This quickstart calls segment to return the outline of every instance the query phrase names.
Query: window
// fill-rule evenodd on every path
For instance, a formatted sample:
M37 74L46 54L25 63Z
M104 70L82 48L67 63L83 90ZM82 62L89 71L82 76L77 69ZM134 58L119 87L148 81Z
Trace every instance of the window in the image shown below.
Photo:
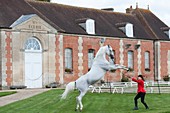
M88 19L86 22L86 32L89 34L95 34L95 21L92 19Z
M88 68L91 68L94 58L94 49L89 49L88 52Z
M88 34L95 34L95 20L91 19L82 19L77 21L80 21L79 24Z
M32 37L33 38L28 38L30 39L26 40L25 46L25 50L28 51L34 50L35 51L40 51L41 50L41 46L39 42L36 38Z
M133 51L128 51L128 68L133 69L134 65L133 62L134 64L134 58Z
M150 57L150 53L148 52L149 51L145 52L145 70L148 71L149 71L150 67L150 59L149 61Z
M165 30L164 32L168 37L170 40L170 30Z
M133 24L125 22L126 23L118 23L115 25L119 27L117 28L122 31L127 37L134 37Z
M130 37L134 37L133 32L133 24L129 23L127 23L125 27L126 29L126 36Z
M168 27L162 27L160 28L166 36L170 39L170 28Z
M72 49L70 48L66 48L65 51L65 71L68 70L66 71L71 71L72 69Z

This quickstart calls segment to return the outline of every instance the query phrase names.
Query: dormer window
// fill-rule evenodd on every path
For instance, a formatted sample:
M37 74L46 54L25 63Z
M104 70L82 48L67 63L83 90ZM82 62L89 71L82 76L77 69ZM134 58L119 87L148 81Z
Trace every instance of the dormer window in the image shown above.
M124 33L126 33L124 34L128 37L134 37L133 26L133 24L129 23L124 23L126 22L122 23L117 23L116 26L118 26L119 31L120 30Z
M168 27L164 27L160 28L169 39L170 39L170 28Z
M95 21L93 19L89 19L87 20L86 21L86 32L89 34L95 34Z
M91 19L81 19L77 21L81 22L78 24L89 34L95 34L95 20Z
M125 27L126 32L125 30L126 34L126 36L130 37L134 37L133 32L133 24L129 23L127 23Z
M170 40L170 28L169 30L165 30L164 32L168 37Z

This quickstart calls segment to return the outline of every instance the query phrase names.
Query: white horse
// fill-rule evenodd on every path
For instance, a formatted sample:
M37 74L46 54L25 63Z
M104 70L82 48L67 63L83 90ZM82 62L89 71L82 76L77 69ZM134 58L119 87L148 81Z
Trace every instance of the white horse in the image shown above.
M77 97L76 98L77 103L76 110L76 112L79 108L80 106L80 110L81 112L83 108L82 99L84 95L85 95L89 88L89 86L93 84L102 79L106 72L110 70L120 69L124 69L129 70L125 66L112 63L108 62L106 59L106 53L112 60L113 63L114 61L113 51L111 47L112 46L107 45L102 47L101 47L97 53L95 57L90 71L76 80L76 81L68 83L64 92L61 98L64 100L69 92L75 90L73 89L78 89L80 91L80 95Z

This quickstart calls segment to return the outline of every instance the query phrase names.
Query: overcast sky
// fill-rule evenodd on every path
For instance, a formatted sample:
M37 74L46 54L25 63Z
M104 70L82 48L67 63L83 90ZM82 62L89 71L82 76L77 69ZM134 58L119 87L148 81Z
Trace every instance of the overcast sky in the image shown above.
M51 0L51 2L55 2L57 3L70 5L75 6L91 8L101 9L104 8L114 8L114 11L117 12L124 12L125 14L125 9L130 7L131 5L134 8L136 8L136 3L138 3L138 7L141 8L147 9L149 4L149 9L159 18L166 24L170 27L170 0Z

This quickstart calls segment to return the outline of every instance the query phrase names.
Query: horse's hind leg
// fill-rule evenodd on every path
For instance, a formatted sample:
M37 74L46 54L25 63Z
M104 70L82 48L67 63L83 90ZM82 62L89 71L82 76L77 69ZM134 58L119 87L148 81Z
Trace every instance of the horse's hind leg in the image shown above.
M78 97L76 97L76 103L77 103L75 111L77 111L79 108L79 104L80 104L78 100Z
M79 107L80 104L80 111L82 111L83 107L82 100L83 96L85 95L87 91L83 91L85 92L81 92L79 96L77 98L77 105L79 103L79 105L76 106ZM76 107L76 109L77 109L77 108Z

